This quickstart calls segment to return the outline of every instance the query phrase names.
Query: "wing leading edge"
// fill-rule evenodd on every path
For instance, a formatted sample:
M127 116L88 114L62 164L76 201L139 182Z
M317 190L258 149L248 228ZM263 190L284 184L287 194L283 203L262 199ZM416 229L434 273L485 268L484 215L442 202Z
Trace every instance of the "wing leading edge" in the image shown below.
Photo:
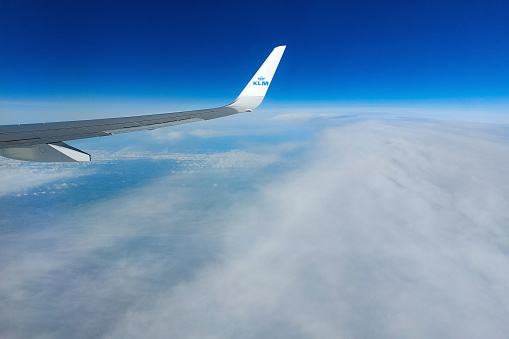
M64 143L64 141L112 135L143 130L152 130L158 128L218 118L244 112L249 112L260 105L271 82L286 46L279 46L274 49L235 101L228 105L216 108L208 109L127 117L74 121L0 126L0 156L21 160L44 162L60 162L91 161L90 155Z

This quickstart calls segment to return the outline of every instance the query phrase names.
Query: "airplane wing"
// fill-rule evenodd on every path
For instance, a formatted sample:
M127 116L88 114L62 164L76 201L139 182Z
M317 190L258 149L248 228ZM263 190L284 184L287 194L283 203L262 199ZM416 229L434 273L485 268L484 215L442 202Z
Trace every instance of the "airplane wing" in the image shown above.
M128 117L74 121L0 126L0 156L21 160L44 162L62 162L91 161L90 155L84 152L64 143L63 141L113 135L128 132L147 130L222 117L244 112L250 112L261 104L275 72L286 46L280 46L275 48L254 76L234 102L223 107L199 110Z

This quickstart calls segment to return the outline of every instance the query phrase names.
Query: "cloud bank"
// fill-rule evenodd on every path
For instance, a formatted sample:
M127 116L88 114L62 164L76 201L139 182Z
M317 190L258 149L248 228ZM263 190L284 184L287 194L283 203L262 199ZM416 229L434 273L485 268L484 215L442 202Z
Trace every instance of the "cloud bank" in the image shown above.
M121 196L70 214L70 222L31 234L14 234L3 240L0 274L0 302L1 335L14 337L201 338L249 337L306 338L355 338L364 337L427 338L431 337L506 338L509 334L509 239L507 226L509 222L509 160L507 132L503 127L470 124L397 121L368 121L324 130L312 146L313 151L299 158L300 165L292 171L270 177L270 166L255 172L226 167L158 178L150 185L124 192Z
M509 315L509 239L507 235L509 191L507 142L488 137L485 130L435 124L369 122L324 132L309 167L264 188L257 203L230 213L226 249L218 263L208 266L194 280L162 293L149 309L132 307L109 337L113 338L147 336L156 337L168 333L177 337L309 337L316 338L339 337L436 337L503 338L509 333L509 327L505 320Z
M0 197L10 194L25 194L28 189L60 180L70 178L75 178L79 176L86 175L87 171L82 168L76 168L76 166L64 165L52 165L32 163L23 163L18 161L0 157L0 171L2 179L0 182Z

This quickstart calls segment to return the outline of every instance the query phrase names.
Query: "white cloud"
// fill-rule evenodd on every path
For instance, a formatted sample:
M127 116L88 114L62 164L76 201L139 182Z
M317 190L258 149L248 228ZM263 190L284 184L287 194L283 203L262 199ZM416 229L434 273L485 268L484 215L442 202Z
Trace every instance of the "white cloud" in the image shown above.
M47 230L3 238L0 291L0 326L6 334L21 333L20 337L38 336L134 338L183 337L289 337L333 338L384 337L436 337L503 338L509 333L509 267L507 226L509 222L508 140L495 127L476 125L395 121L391 122L365 122L325 130L299 167L274 179L267 170L243 171L242 163L270 164L279 159L279 149L273 153L251 153L239 151L209 157L218 167L159 178L147 186L119 193L117 197L69 213L69 221Z
M217 131L213 130L197 129L195 129L191 131L190 130L189 134L195 136L206 138L216 137L220 135L221 134Z
M203 270L192 281L158 293L153 303L132 307L110 335L114 338L171 336L176 337L376 337L505 337L509 330L506 320L509 315L509 265L507 232L509 192L507 140L471 137L468 130L436 124L406 123L364 123L359 125L327 130L321 140L310 166L264 188L260 196L225 216L230 225L222 259Z
M42 164L18 161L4 158L0 158L0 174L2 179L0 181L0 197L13 193L22 194L29 189L60 180L72 177L72 178L87 174L86 170L80 170L83 166L78 165L54 164Z
M225 152L209 153L159 153L131 151L129 149L112 153L101 151L94 151L94 158L96 162L104 162L128 160L174 160L178 162L180 166L192 168L212 169L217 168L227 169L230 168L255 168L264 167L278 162L283 161L281 154L297 148L297 145L290 144L286 145L282 144L273 148L263 147L255 148L253 153L241 150L234 150Z
M498 102L495 100L490 103L480 101L463 99L459 101L409 101L403 102L399 101L389 102L361 102L357 103L347 102L338 103L329 107L308 107L304 104L299 107L282 107L273 111L274 116L270 120L275 121L288 122L292 121L297 122L307 122L311 120L337 119L340 118L378 118L386 119L390 117L395 118L401 118L431 119L441 121L459 121L477 123L500 124L509 124L509 104L506 99Z
M149 132L156 140L161 141L168 141L177 140L181 139L185 137L185 133L181 131L169 131L166 129L159 129Z
M164 128L162 129L157 129L150 132L150 134L155 140L164 142L184 139L187 136L191 136L203 138L212 138L234 136L244 136L254 134L254 132L250 130L232 129L221 130L205 129L194 129L187 131L167 131L169 130Z
M297 113L291 113L279 114L270 119L272 120L281 121L307 121L313 119L328 119L339 118L350 117L346 114L336 113L324 113L302 112Z

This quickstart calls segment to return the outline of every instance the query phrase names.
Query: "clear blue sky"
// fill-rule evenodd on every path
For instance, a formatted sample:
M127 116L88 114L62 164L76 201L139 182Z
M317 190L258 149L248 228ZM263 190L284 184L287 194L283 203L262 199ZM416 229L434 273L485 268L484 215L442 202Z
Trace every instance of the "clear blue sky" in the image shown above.
M143 1L137 2L115 1L66 1L0 1L0 100L44 98L131 97L231 98L236 96L274 46L284 44L288 47L269 94L273 100L290 101L397 100L414 100L507 97L509 88L509 2L505 1L313 1Z

